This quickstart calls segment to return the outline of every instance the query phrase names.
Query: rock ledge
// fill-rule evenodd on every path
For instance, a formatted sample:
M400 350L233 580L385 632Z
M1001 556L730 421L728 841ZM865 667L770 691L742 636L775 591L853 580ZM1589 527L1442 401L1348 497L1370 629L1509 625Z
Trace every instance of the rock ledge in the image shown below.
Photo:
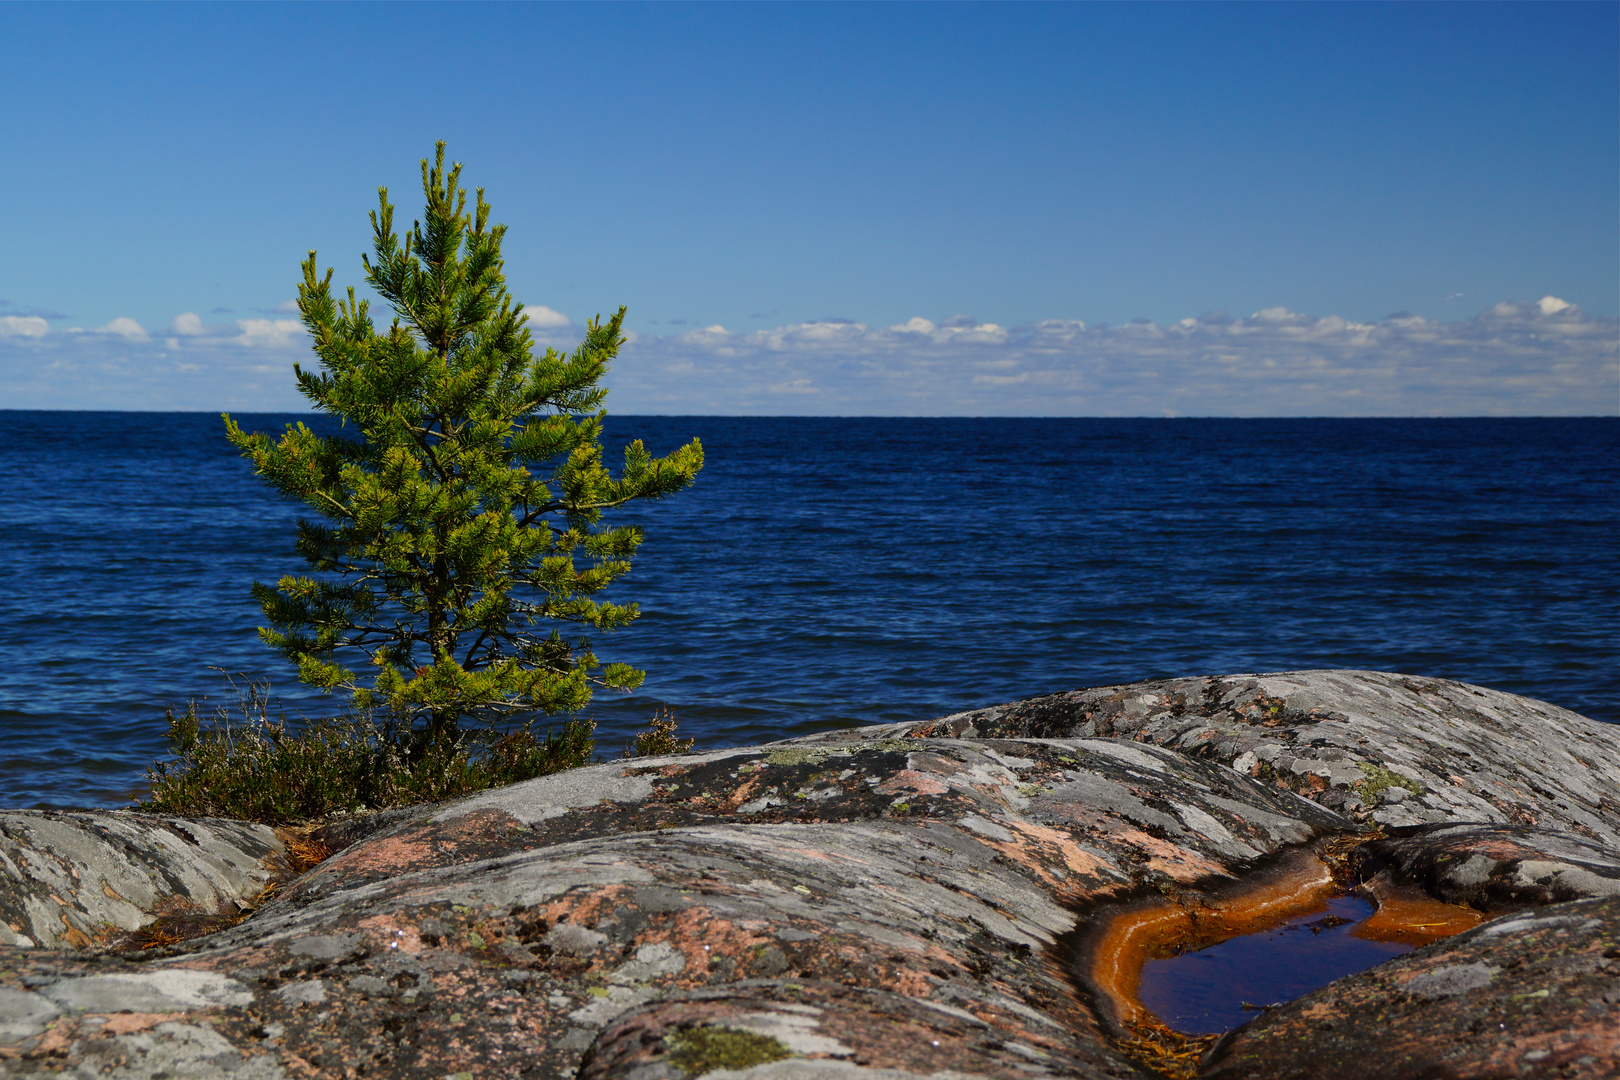
M0 1075L299 1077L578 1077L582 1080L866 1080L1153 1076L1119 1049L1120 1021L1103 1004L1080 944L1122 900L1152 894L1184 901L1241 890L1280 859L1378 825L1389 835L1355 856L1365 877L1498 911L1517 911L1272 1011L1228 1036L1203 1062L1207 1076L1606 1076L1620 1045L1620 731L1539 702L1455 683L1378 673L1336 671L1158 681L1054 695L914 725L889 725L680 757L615 762L328 831L336 855L282 889L249 920L206 938L134 954L0 946ZM121 927L177 896L197 905L249 902L284 857L268 829L117 814L10 815L2 817L0 905L16 938L37 946L90 944L100 920ZM111 891L138 915L95 906Z

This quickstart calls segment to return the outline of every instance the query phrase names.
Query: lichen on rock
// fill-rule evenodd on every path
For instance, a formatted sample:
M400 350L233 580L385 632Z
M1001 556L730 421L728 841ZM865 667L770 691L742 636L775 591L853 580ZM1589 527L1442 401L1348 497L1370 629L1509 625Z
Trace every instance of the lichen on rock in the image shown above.
M1399 1014L1411 1028L1453 1031L1488 1000L1512 1009L1514 1038L1568 1075L1583 1075L1582 1055L1614 1034L1614 1013L1566 1009L1564 987L1589 996L1611 960L1592 943L1620 938L1611 891L1620 880L1620 733L1551 706L1460 684L1354 671L1158 681L1072 692L913 724L830 732L763 746L602 764L439 805L334 825L318 837L336 854L285 886L239 926L135 954L0 946L0 1076L67 1068L151 1078L209 1054L216 1075L537 1077L561 1080L899 1080L904 1077L1141 1077L1081 955L1088 930L1137 897L1186 903L1236 894L1297 854L1382 837L1342 865L1395 888L1424 890L1510 914L1345 984L1332 1017L1304 1001L1265 1015L1309 1057L1365 1018ZM115 858L89 846L79 862L10 840L7 904L49 920L67 908L38 909L41 883L107 881ZM1499 1045L1402 1040L1400 1067L1360 1055L1361 1076L1406 1076L1500 1060ZM1214 1075L1291 1076L1283 1064L1233 1074L1253 1048L1237 1035L1206 1066ZM1519 969L1492 959L1492 949L1534 955L1539 941L1570 963ZM1384 770L1420 786L1384 803L1365 786ZM142 1012L92 988L138 986ZM256 835L201 822L251 855ZM75 825L89 835L129 816L88 814ZM142 828L200 834L190 823L141 820ZM1479 964L1500 969L1483 985L1471 974ZM183 878L180 861L153 870Z

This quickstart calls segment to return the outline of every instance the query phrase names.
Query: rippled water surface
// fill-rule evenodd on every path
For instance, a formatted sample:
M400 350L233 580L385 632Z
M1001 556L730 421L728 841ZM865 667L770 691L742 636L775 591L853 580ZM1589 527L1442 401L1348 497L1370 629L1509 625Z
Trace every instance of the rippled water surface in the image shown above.
M1620 668L1615 629L1620 603L1620 420L1078 420L609 417L609 443L642 437L656 453L701 436L709 461L693 490L623 517L645 524L649 540L616 597L641 601L641 621L601 642L598 655L647 669L642 691L593 703L604 749L616 748L664 702L703 747L737 744L843 725L911 720L1046 692L1149 677L1335 666L1384 669L1466 680L1545 699L1608 722L1620 721ZM121 805L163 748L162 707L195 698L223 701L219 668L269 677L290 714L331 711L334 700L306 693L257 639L248 583L301 569L290 544L298 507L276 499L225 441L214 415L0 411L8 427L0 448L0 651L0 805ZM274 431L298 417L246 415L244 427Z

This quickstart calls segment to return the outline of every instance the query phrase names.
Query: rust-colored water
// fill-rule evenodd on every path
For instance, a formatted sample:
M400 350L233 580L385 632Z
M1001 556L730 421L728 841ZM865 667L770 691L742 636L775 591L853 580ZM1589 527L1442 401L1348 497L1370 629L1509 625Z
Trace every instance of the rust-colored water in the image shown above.
M1416 948L1470 929L1486 917L1475 909L1436 901L1414 888L1392 887L1380 878L1364 884L1363 891L1373 894L1377 902L1377 911L1351 931L1354 936L1370 940L1402 943Z
M1145 1020L1137 994L1145 960L1175 951L1194 949L1276 924L1294 915L1320 909L1335 887L1331 871L1314 853L1302 850L1291 854L1264 876L1229 897L1205 896L1192 905L1166 900L1143 903L1114 915L1090 959L1090 981L1101 993L1116 1022L1126 1028Z
M1289 1001L1333 981L1478 924L1485 917L1472 909L1441 903L1412 888L1394 888L1381 878L1363 885L1356 896L1340 896L1329 867L1309 851L1300 851L1273 866L1261 879L1210 894L1140 902L1113 915L1089 958L1089 980L1114 1020L1124 1030L1158 1022L1187 1035L1217 1034L1243 1023L1262 1007Z
M1413 949L1413 944L1377 940L1354 933L1374 912L1373 904L1353 896L1330 898L1320 910L1296 916L1270 929L1235 937L1203 949L1168 958L1149 960L1142 969L1137 1000L1171 1028L1189 1034L1221 1033L1248 1020L1263 1006L1290 1001L1346 975L1362 971Z

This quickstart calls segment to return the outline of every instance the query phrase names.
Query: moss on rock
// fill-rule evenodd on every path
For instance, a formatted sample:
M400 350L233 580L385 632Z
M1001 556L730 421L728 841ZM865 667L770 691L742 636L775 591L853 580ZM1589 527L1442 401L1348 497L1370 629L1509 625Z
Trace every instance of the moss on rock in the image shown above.
M793 1056L792 1050L776 1038L745 1030L713 1026L686 1029L665 1038L670 1048L668 1060L693 1078L718 1069L740 1070Z
M1358 794L1369 804L1374 803L1382 792L1393 787L1403 787L1413 795L1420 796L1427 790L1421 783L1411 778L1395 773L1386 767L1377 765L1364 761L1357 761L1357 766L1367 779L1355 785Z

